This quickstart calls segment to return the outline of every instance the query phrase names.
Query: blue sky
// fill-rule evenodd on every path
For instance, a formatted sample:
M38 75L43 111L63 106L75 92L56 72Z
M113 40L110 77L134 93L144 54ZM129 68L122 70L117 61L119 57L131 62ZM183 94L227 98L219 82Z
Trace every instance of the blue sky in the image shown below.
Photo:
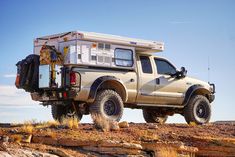
M116 1L112 0L86 0L82 1L78 0L42 0L38 1L26 0L19 1L7 0L0 0L0 51L0 122L13 121L22 121L28 119L34 119L43 120L50 119L50 108L44 108L39 106L37 102L30 101L29 94L14 88L14 77L16 70L15 63L32 52L33 48L33 39L40 36L75 30L81 30L113 34L131 37L155 40L164 42L166 50L158 55L166 57L179 67L186 66L189 75L203 80L208 81L208 56L210 59L210 81L216 83L216 99L212 106L212 121L217 120L235 120L235 103L233 99L235 86L234 78L235 78L235 17L235 1L231 0L206 0L196 1L180 0L176 1L164 0L120 0ZM123 120L139 122L143 122L141 111L126 110ZM183 118L179 116L170 117L170 122L184 122ZM87 116L83 122L91 121ZM27 109L25 111L22 106Z

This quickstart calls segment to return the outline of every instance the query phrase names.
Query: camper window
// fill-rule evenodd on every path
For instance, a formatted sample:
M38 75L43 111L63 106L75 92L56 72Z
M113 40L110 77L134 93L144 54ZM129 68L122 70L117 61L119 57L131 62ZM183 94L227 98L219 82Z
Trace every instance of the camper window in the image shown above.
M102 43L98 43L98 49L103 50L104 48L104 44Z
M104 50L109 51L111 47L111 45L110 44L102 43L98 43L98 49L100 50Z
M133 66L133 51L129 49L123 49L117 48L117 50L116 48L114 52L115 58L115 65L120 66L126 67L130 67Z

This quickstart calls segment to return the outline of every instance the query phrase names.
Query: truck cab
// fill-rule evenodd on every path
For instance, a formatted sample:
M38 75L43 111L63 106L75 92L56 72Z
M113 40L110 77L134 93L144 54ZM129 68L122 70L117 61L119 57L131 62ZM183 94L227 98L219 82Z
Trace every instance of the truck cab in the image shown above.
M17 63L18 70L16 82L16 86L30 92L33 100L41 102L44 106L51 105L53 118L60 121L62 117L71 116L75 116L81 120L83 114L90 114L94 120L97 116L110 120L119 121L122 116L124 108L142 109L144 118L149 123L161 123L165 122L168 116L177 113L183 115L188 123L193 122L200 124L208 123L211 115L211 103L214 99L215 88L214 84L211 84L186 76L187 70L183 67L179 70L169 61L163 57L156 56L155 52L161 52L165 48L162 42L151 41L110 35L87 32L76 31L38 38L34 42L34 55L30 55L23 60Z

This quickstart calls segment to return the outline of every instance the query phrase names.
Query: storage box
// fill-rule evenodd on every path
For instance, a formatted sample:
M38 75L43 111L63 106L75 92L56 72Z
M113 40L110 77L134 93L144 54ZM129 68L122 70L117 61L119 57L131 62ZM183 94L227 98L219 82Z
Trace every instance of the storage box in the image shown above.
M39 68L39 88L49 88L50 86L50 65L40 65Z
M51 65L40 65L39 68L39 88L50 88L51 86L51 80L52 82L51 74L52 72ZM56 65L55 66L55 80L56 88L60 88L62 87L62 83L61 79L62 81L61 70L62 66Z

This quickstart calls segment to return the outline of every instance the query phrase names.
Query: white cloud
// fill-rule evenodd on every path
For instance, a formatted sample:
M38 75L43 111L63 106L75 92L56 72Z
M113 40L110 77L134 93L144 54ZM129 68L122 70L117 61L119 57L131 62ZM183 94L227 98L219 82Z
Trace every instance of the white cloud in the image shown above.
M31 99L30 93L26 92L25 91L21 89L17 89L15 86L5 85L0 85L0 105L28 105L37 104L39 103L32 100Z
M19 115L13 112L0 112L1 113L0 117L12 116L16 116Z
M8 78L15 78L16 76L16 74L4 74L3 77Z

